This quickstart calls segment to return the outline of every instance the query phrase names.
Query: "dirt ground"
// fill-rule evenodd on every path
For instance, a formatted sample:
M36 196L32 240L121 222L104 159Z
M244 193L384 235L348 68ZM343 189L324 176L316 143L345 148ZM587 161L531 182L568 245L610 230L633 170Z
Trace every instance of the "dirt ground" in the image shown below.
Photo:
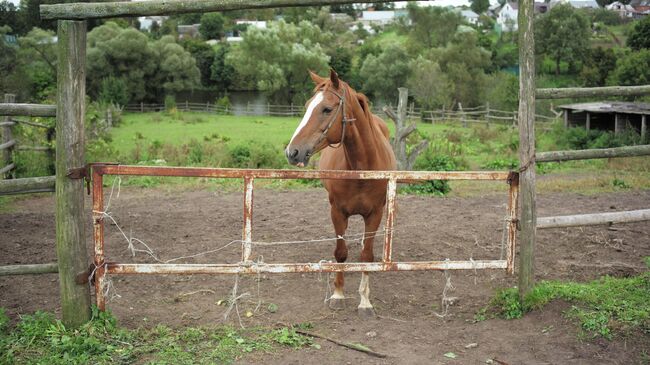
M516 276L508 276L501 270L451 272L453 290L447 294L457 298L445 317L440 319L444 274L440 272L384 273L371 274L371 299L378 317L363 321L357 315L359 274L346 275L346 309L334 312L323 304L328 292L327 274L295 274L248 276L239 279L238 293L249 293L239 306L243 326L312 323L313 331L347 342L359 342L390 357L379 359L320 340L321 349L284 350L271 354L254 354L243 358L240 363L289 364L351 364L355 363L392 364L485 363L488 358L511 364L636 364L650 347L650 335L619 336L614 340L579 340L578 328L562 315L569 305L557 302L517 320L492 319L475 323L474 314L489 301L496 288L516 286ZM126 234L145 241L161 261L213 250L241 237L242 193L122 188L119 197L114 193L109 210ZM505 193L469 198L444 198L400 195L393 256L395 260L470 259L496 259L500 255L506 197ZM162 323L174 326L208 326L222 324L225 306L218 304L232 292L235 276L167 276L113 276L108 306L124 326L150 326ZM540 230L536 254L536 280L552 279L586 281L605 275L625 276L644 271L642 257L650 255L650 225L646 222L625 225ZM283 191L258 189L255 193L253 239L268 242L306 240L334 237L325 190ZM54 198L45 195L18 201L14 212L0 214L0 264L42 263L55 261ZM39 309L59 312L57 275L0 277L0 303L13 317ZM585 196L576 194L539 195L538 212L542 216L649 208L650 190ZM307 242L254 248L255 260L267 262L314 262L333 259L333 242ZM107 260L118 262L156 262L152 257L139 251L132 258L127 243L114 224L106 224ZM236 244L214 253L174 262L197 263L234 263L240 259L240 246ZM90 203L87 198L87 230L89 254L92 234ZM362 220L358 217L352 220L347 234L362 232ZM350 243L350 259L357 260L360 244ZM380 258L383 236L375 246L375 257ZM239 326L236 313L224 322ZM450 351L458 355L455 360L442 356ZM279 307L274 314L266 308L272 303ZM250 319L244 315L247 310L253 311L262 303Z

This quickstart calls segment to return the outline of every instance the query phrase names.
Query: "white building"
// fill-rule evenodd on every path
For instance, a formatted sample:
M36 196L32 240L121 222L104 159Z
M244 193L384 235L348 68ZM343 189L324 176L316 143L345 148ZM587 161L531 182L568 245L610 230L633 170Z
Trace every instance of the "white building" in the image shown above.
M460 13L463 18L470 24L477 25L479 20L479 15L471 10L462 10Z
M159 27L160 25L161 27L162 23L169 17L163 16L148 16L144 17L138 17L138 21L140 25L140 30L143 30L150 31L153 24L153 23L157 23Z
M634 16L635 10L631 5L624 4L619 1L617 1L610 4L605 7L608 10L613 11L618 13L621 18L631 18Z
M497 15L496 22L501 28L504 31L516 31L518 28L518 3L514 2L507 2L499 11Z
M266 29L267 27L267 21L263 21L245 20L237 20L236 19L235 24L239 25L244 24L250 26L248 27L252 27L260 29Z

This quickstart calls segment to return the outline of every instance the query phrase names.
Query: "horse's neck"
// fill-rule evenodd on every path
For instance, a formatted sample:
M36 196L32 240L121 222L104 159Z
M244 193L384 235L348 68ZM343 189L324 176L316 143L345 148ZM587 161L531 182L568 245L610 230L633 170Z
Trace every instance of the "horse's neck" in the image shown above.
M355 97L348 101L349 107L347 113L348 117L352 116L355 120L348 124L346 135L344 141L345 154L349 165L352 170L369 170L386 169L382 165L381 150L383 144L377 139L382 136L373 124L372 115L367 115Z

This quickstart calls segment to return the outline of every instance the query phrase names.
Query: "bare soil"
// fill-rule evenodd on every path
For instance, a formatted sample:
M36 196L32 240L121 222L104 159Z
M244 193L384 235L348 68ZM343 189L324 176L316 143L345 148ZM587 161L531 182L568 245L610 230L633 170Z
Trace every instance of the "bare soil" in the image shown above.
M240 363L289 364L345 364L362 363L393 364L483 363L490 358L509 364L627 364L641 362L643 351L650 349L650 336L643 334L618 335L613 341L580 339L578 327L563 316L569 304L557 302L517 320L491 319L475 322L476 311L485 306L498 288L516 286L516 277L499 270L451 272L452 291L447 294L457 298L442 319L441 296L445 281L442 272L380 273L371 275L371 298L378 316L366 321L357 316L359 274L346 275L346 309L332 312L324 303L328 290L327 274L289 274L240 277L237 293L249 293L238 306L243 326L313 323L313 331L346 342L360 343L390 356L383 360L319 340L322 349L283 350L270 354L253 354L243 358ZM126 234L145 241L161 261L213 250L241 237L242 213L242 193L124 188L113 196L109 210ZM395 260L470 259L494 259L500 256L506 198L505 193L464 199L398 195L399 206L393 256ZM219 303L228 297L234 286L235 276L113 276L108 306L124 327L152 326L161 323L173 326L212 326L222 324L225 307ZM588 281L604 275L627 276L645 271L642 259L650 254L650 226L647 222L622 225L540 230L536 253L536 279ZM258 189L255 193L253 238L257 241L278 242L334 237L326 193L322 189L283 191ZM0 214L0 264L48 263L55 260L54 200L52 196L42 195L17 202L15 212ZM0 304L13 317L38 310L59 311L57 275L0 277ZM541 216L649 208L650 190L585 196L574 193L539 195L538 210ZM254 248L255 260L267 262L314 262L333 259L333 242L306 242ZM139 251L132 257L125 240L114 224L106 224L107 260L119 262L156 262L152 257ZM189 263L236 263L240 258L240 244L233 244L222 250L206 255L175 261ZM88 198L86 235L90 255L92 230L90 202ZM363 232L362 219L352 218L348 234ZM361 245L350 242L350 260L357 260ZM375 256L380 257L383 237L377 237ZM234 312L225 322L238 326L239 318ZM448 351L459 355L455 360L443 357ZM272 302L279 307L273 314L267 308ZM246 310L255 313L246 318Z

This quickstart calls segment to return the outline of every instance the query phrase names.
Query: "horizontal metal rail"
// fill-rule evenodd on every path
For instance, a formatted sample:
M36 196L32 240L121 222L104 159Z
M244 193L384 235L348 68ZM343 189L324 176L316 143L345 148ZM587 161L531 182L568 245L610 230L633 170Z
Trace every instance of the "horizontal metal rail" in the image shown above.
M603 97L634 96L639 96L650 95L650 85L642 85L640 86L622 86L600 87L572 88L545 88L536 90L536 99L551 99L574 98Z
M0 116L26 116L49 117L56 117L56 105L33 104L15 103L0 103Z
M205 168L183 167L145 166L123 165L93 164L93 170L102 175L160 176L219 178L242 178L246 177L268 179L345 179L349 180L354 179L383 180L389 179L412 180L507 180L511 173L502 171L476 171L472 172L460 171L362 171L340 170L287 170L248 169Z
M639 145L635 146L630 146L613 148L599 149L577 150L540 152L536 154L536 162L548 162L574 160L607 158L624 157L629 157L650 155L650 145Z
M290 0L160 0L145 1L93 3L76 3L45 5L40 5L40 11L41 19L61 19L78 20L123 17L183 14L184 13L199 13L235 10L256 9L283 7L298 7L355 3L359 0L304 0L298 1ZM393 0L379 0L376 2L390 2Z
M472 261L447 261L401 262L369 262L347 263L301 263L277 264L253 263L249 265L235 264L128 264L106 263L106 273L123 275L130 274L181 274L185 275L196 274L247 274L270 273L308 273L331 272L370 272L403 271L446 270L500 269L507 269L507 260L476 260Z

